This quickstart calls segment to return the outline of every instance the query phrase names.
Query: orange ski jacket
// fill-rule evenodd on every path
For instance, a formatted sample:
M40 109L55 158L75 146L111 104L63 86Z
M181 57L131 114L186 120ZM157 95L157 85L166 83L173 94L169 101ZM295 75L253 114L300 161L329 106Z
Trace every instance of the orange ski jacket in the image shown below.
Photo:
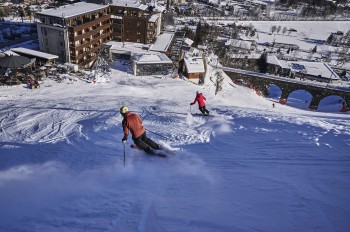
M122 123L124 135L124 138L127 139L129 134L129 129L132 135L132 138L136 138L140 137L144 132L145 134L145 130L142 124L142 120L141 120L140 116L135 113L130 112L126 112L123 120Z

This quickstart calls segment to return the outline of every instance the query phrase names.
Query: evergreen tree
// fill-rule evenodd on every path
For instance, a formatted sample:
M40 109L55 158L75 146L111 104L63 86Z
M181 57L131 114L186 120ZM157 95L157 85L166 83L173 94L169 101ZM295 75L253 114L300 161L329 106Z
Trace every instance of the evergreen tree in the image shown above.
M268 72L267 71L267 54L268 53L264 52L257 61L258 69L259 67L259 72L264 73Z
M188 27L187 26L182 30L185 32L185 36L190 39L193 40L194 40L195 35L194 34L192 30Z
M312 53L316 53L317 51L317 45L312 49Z
M200 20L198 24L197 25L197 26L194 39L194 46L196 46L203 43L202 38L202 28Z
M326 40L327 44L332 44L332 43L334 39L334 35L332 34L327 38L327 42Z

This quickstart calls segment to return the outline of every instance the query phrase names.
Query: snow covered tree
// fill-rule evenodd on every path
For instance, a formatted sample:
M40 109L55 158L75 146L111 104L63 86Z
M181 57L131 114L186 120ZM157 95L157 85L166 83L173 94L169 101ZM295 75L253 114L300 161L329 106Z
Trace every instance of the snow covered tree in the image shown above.
M283 27L282 32L284 35L287 31L287 27Z
M222 72L216 71L215 74L216 77L215 88L216 86L215 91L215 95L219 94L217 93L220 92L223 88L223 82L224 78L221 73Z

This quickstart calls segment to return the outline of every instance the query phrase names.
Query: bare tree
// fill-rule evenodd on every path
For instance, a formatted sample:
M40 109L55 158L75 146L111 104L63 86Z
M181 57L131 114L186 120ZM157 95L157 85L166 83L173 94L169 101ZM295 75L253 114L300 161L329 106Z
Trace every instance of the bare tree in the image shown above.
M277 28L277 33L278 35L281 30L281 27L280 24Z
M274 24L270 29L270 30L272 34L276 31L277 28Z
M287 31L287 27L283 27L282 32L284 35Z

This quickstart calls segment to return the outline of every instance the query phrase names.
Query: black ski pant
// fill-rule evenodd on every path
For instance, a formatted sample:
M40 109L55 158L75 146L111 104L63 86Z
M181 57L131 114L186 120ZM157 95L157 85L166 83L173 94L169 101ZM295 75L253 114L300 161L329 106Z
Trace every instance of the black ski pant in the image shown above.
M142 149L147 153L150 154L154 154L154 151L150 148L156 149L154 150L159 150L160 148L160 146L155 142L151 139L146 136L146 132L141 135L141 136L137 138L133 138L133 140L135 144L136 145Z
M204 114L209 114L209 112L206 108L206 106L202 106L204 107L199 107L199 110Z

